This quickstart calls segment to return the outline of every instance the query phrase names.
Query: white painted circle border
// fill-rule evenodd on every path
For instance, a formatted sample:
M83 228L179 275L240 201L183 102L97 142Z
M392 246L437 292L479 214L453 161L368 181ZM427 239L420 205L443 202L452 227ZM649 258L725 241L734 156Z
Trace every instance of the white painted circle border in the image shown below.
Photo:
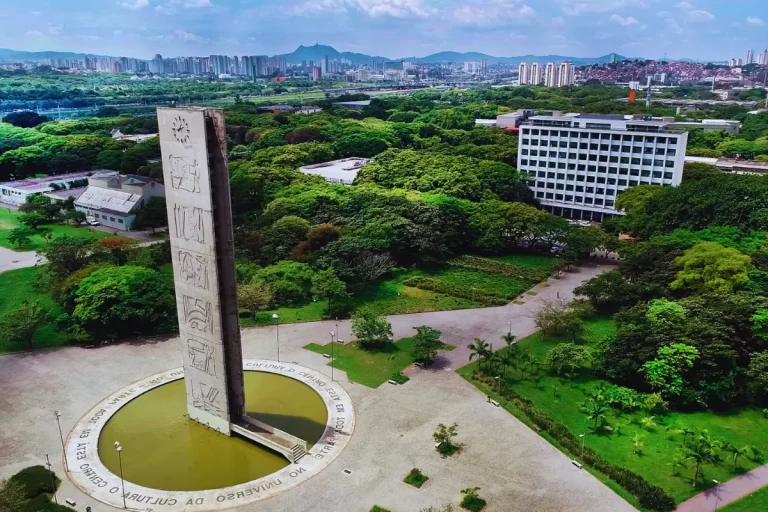
M324 469L339 455L350 439L355 427L355 415L350 397L338 383L329 381L323 373L295 364L264 360L243 360L244 370L269 372L293 378L309 386L322 397L327 409L328 420L322 437L299 463L291 464L279 471L253 481L225 488L200 491L164 491L141 486L125 481L125 496L128 509L139 511L196 512L224 510L245 505L266 499L286 491L305 481ZM98 455L98 439L108 420L124 405L142 394L167 383L183 378L183 368L178 368L153 375L121 389L103 400L88 412L69 433L66 443L66 457L69 468L68 474L72 482L82 491L97 500L117 508L123 508L120 476L112 473L104 466Z

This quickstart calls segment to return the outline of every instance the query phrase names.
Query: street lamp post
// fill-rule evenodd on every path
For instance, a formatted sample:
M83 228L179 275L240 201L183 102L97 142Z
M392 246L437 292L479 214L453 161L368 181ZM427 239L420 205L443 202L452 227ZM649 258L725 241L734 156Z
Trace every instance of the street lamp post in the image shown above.
M717 486L716 491L716 497L714 509L716 511L718 506L721 483L720 481L713 479L713 483L716 483Z
M60 417L61 415L58 410L53 412L57 422L58 428L60 434L60 438L64 459L65 470L68 471L68 466L66 454L65 443L64 445L63 435L60 423Z
M331 338L331 361L332 379L332 383L334 380L334 345L335 343L334 338L337 334L333 331L330 332Z
M501 395L500 394L501 376L502 375L497 375L495 378L497 381L497 394Z
M508 328L508 333L511 337L512 324L511 320L510 322L509 320L507 323L509 330Z
M280 361L279 340L279 315L275 313L275 314L271 315L276 322L276 332L277 352L277 359L278 363Z
M582 438L582 443L581 458L583 462L584 456L585 440L586 436L585 434L580 434L579 437Z
M118 454L121 480L122 493L124 506L127 510L126 498L125 500L124 481L122 463L121 454L122 448L121 444L117 441L115 441L115 447Z
M48 454L46 454L46 459L47 463L46 464L51 475L52 485L55 503L58 504L56 493L56 487L55 476L53 472L51 470L51 465Z

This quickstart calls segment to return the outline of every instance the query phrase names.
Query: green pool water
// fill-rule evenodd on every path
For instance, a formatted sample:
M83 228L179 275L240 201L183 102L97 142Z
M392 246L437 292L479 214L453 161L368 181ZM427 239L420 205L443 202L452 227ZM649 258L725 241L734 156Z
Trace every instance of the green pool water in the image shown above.
M151 488L175 491L190 491L220 488L244 483L270 474L287 466L289 461L277 453L237 437L228 437L200 425L187 417L184 381L178 380L154 389L136 398L123 407L108 421L99 438L99 457L112 474L120 475L119 464L114 442L119 441L122 446L122 463L125 480ZM310 447L322 437L327 420L327 410L322 398L309 386L288 377L264 372L245 371L246 409L249 415L307 441Z

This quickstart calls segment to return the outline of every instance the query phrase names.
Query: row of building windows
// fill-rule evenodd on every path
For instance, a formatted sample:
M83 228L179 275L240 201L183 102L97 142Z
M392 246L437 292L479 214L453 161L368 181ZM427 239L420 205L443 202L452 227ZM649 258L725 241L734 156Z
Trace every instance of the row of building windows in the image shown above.
M109 219L109 221L113 222L117 221L118 223L123 224L124 223L123 219L113 217L109 216L109 218L106 214L102 214L94 213L94 218L99 219L105 220Z
M622 141L644 142L663 144L668 142L673 145L677 144L677 137L669 137L653 135L635 135L612 133L580 132L563 130L559 131L558 130L534 129L527 130L523 129L523 136L529 135L539 135L553 137L567 137L585 139Z
M555 179L559 180L578 181L592 183L604 183L613 184L617 183L617 178L608 178L600 176L589 176L559 173L539 171L535 175L539 178ZM658 179L665 178L663 179L672 180L672 173L668 172L662 173L659 171L644 171L630 170L629 175L633 176L652 177ZM618 185L626 185L626 180L618 179ZM620 175L625 175L628 173L624 172Z
M595 189L594 187L568 184L569 185L551 183L537 182L535 187L542 189L561 190L584 193L613 196L616 194L616 190L600 188Z
M634 147L602 144L578 144L578 148L576 143L569 143L569 148L573 149L580 149L588 151L606 151L639 154L663 156L676 156L676 149L668 149L661 147L654 148L646 146L642 147L638 146ZM555 158L565 158L576 159L586 154L569 153L563 152L521 148L521 155L539 156ZM566 143L561 143L560 148L566 148ZM617 156L611 156L611 158L620 158Z
M550 161L521 159L518 167L521 169L525 166L555 169L562 169L583 171L619 173L628 169L622 168L592 165ZM674 168L674 161L665 161L661 160L632 158L629 162L606 162L603 160L588 160L603 163L621 163L627 165L637 165L670 168ZM627 174L625 171L621 174Z
M597 205L611 207L614 205L614 200L598 198L585 197L541 192L537 192L536 197L540 199L546 199L559 201L572 202Z
M593 143L569 141L557 141L555 140L549 141L545 139L531 139L523 138L521 141L522 147L531 146L554 147L598 151L614 151L612 152L639 153L644 149L649 153L653 153L654 147L641 143L637 143L633 145L627 144L613 144ZM677 151L673 148L669 148L670 155L675 155ZM664 148L655 148L659 150ZM665 153L656 153L660 155Z

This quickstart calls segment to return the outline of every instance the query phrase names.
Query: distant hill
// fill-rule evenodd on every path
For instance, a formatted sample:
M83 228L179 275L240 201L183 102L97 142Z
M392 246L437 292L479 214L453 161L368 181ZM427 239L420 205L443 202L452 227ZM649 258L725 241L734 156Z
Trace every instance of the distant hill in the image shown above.
M610 62L610 55L591 58L584 58L559 55L531 55L508 57L499 57L477 52L465 52L445 51L422 57L409 57L393 59L388 57L369 55L351 52L341 52L330 46L317 44L312 46L300 46L292 52L274 56L285 58L288 63L299 64L303 61L313 61L318 63L327 56L330 59L346 59L357 65L369 64L374 61L381 61L402 60L418 64L430 64L487 60L489 64L501 64L516 65L522 62L541 62L539 63L570 61L579 66L594 64L601 64ZM66 59L81 59L87 57L106 57L99 55L53 51L31 52L6 49L0 49L0 62L11 62L36 61L55 58ZM627 60L627 57L616 55L617 60Z
M36 61L55 58L64 59L81 59L87 57L105 57L101 55L68 52L48 51L37 52L19 51L0 48L0 62L9 62Z
M300 64L304 61L313 61L318 63L327 56L330 59L345 59L349 60L355 64L363 65L364 64L369 64L373 61L388 61L392 59L380 56L371 56L363 54L350 52L341 52L330 46L317 44L312 46L300 46L293 52L287 54L277 55L275 57L284 57L288 63Z

